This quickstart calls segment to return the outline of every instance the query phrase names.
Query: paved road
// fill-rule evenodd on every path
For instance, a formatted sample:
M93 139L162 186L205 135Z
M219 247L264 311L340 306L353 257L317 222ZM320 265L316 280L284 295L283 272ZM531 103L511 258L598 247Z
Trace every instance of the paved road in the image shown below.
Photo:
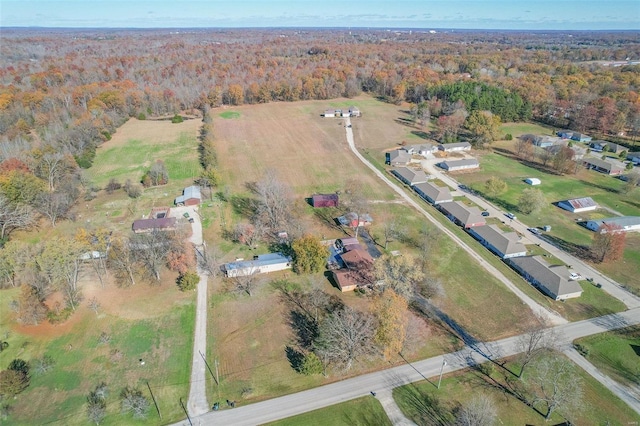
M369 168L382 180L408 203L416 209L444 233L451 238L463 249L483 267L490 273L499 280L521 300L525 304L529 306L536 315L547 320L552 324L562 324L568 322L564 318L539 304L523 292L496 268L489 263L473 249L452 232L444 226L426 211L423 206L412 198L401 188L366 160L358 151L355 146L352 129L349 125L351 120L346 118L346 135L349 146L352 152Z
M573 348L569 347L564 350L564 354L588 373L627 404L640 416L640 393L636 390L631 389L619 383L602 373L592 364Z
M595 282L602 284L602 289L614 297L622 301L629 308L640 307L640 298L630 293L624 289L616 282L598 271L593 267L559 248L544 239L544 234L542 237L538 237L529 232L526 225L516 220L511 220L506 217L504 212L481 197L475 195L467 191L463 193L467 198L486 210L490 212L492 216L497 217L530 240L533 243L538 244L544 249L567 265L574 271L580 274L584 277L589 277L593 278ZM435 166L434 161L430 160L425 160L421 163L427 171L454 189L458 189L458 182L449 175L439 170Z
M206 366L203 355L206 356L207 316L207 288L208 276L198 265L198 274L200 278L197 288L196 313L194 337L194 343L192 355L192 368L190 382L190 389L187 404L187 410L190 416L199 416L209 411L210 407L207 400L206 391ZM196 207L182 207L171 210L177 215L181 215L186 212L195 220L191 223L192 229L192 234L189 240L201 253L203 246L202 226L199 214Z
M447 361L443 370L445 374L484 362L518 354L517 341L518 335L497 341L477 344L465 347L460 351L360 376L301 392L248 405L205 414L192 419L194 425L231 425L238 426L263 424L368 395L371 391L380 392L389 392L396 387L423 380L430 380L435 386L444 361ZM618 314L614 314L587 320L559 325L555 327L559 345L568 345L575 339L603 332L640 324L640 307ZM176 424L183 425L189 424L186 420Z

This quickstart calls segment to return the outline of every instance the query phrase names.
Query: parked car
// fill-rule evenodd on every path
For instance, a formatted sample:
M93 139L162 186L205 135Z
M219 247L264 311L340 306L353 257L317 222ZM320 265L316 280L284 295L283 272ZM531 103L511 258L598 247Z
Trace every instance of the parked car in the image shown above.
M490 213L488 211L484 211L480 214L484 217L486 217L490 216Z
M506 215L509 219L514 220L516 219L516 216L512 213L508 212L510 213L507 213Z
M467 186L463 184L459 184L458 187L458 188L462 190L466 190L467 188Z
M528 230L532 233L536 235L540 235L541 233L541 231L537 228L528 228Z
M571 273L570 274L570 280L578 280L582 279L582 276L580 274L573 272Z

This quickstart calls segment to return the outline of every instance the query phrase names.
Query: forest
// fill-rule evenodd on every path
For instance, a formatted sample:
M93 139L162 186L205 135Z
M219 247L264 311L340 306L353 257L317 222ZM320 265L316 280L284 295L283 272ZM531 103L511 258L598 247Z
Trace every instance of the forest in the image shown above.
M475 124L533 120L561 128L568 128L631 146L640 132L640 65L640 42L634 32L441 32L327 29L319 30L288 29L162 30L98 30L8 29L1 32L0 67L0 206L11 218L22 217L31 222L32 210L53 221L64 216L81 193L83 181L80 169L91 167L96 148L130 117L141 119L170 119L180 113L202 117L206 108L231 105L352 97L365 92L391 103L411 102L413 117L425 126L433 117L439 139L455 142L462 126L472 130ZM3 224L1 240L6 240L11 229L23 227L24 223ZM484 140L480 131L476 142Z

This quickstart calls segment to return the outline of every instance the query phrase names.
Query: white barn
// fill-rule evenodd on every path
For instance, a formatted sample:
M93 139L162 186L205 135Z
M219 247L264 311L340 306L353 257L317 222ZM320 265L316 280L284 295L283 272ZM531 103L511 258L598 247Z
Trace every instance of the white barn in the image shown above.
M590 197L584 197L580 198L565 200L558 202L558 207L573 213L579 213L589 211L596 210L598 207L597 203Z

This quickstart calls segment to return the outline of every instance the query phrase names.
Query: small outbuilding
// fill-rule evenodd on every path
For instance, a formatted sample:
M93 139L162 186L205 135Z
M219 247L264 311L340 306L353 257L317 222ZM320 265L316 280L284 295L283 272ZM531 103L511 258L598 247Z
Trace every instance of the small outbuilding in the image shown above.
M249 276L255 274L267 273L290 269L292 260L291 258L280 253L268 253L254 256L253 260L241 260L224 264L221 268L227 277Z
M541 180L537 178L528 178L524 180L524 182L530 185L536 186L534 185L539 185L541 184Z
M195 185L184 188L183 195L176 198L174 203L179 206L187 206L200 205L202 198L201 194L200 187Z
M597 203L590 197L582 197L584 198L569 199L558 202L558 207L573 213L579 213L589 211L596 210L598 207Z
M323 207L338 207L339 201L339 194L314 194L312 197L312 205L314 208Z

